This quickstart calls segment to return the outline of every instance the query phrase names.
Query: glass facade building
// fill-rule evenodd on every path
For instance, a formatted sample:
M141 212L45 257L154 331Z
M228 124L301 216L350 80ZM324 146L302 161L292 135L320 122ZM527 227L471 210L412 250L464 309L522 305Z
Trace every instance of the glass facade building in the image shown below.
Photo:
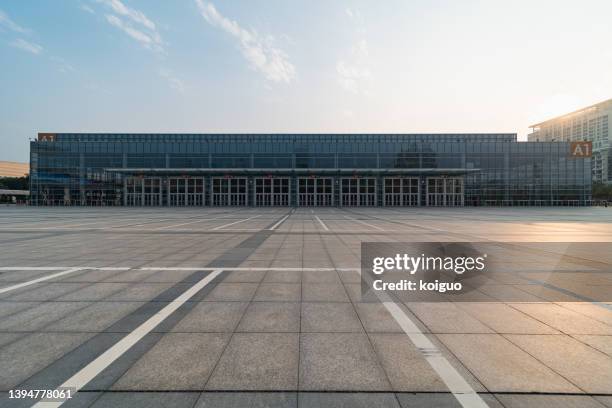
M30 147L31 201L32 205L59 206L71 205L104 206L408 206L589 205L591 197L591 157L573 157L570 151L570 142L517 142L516 134L108 134L40 133Z

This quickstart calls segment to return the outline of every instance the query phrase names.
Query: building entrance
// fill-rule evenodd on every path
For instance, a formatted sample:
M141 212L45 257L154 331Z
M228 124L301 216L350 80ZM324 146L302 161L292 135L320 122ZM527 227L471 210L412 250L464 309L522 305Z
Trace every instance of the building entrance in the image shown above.
M254 179L255 186L254 191L254 200L255 206L288 206L290 202L290 179L287 177L259 177Z
M360 178L355 177L351 178L340 178L340 206L376 206L376 178L368 177Z
M419 177L386 177L384 180L383 201L385 206L420 206L420 194Z
M461 177L428 177L426 185L427 191L427 206L464 206L464 179Z
M248 187L247 178L240 177L236 178L224 177L212 177L212 198L211 202L213 206L244 206L248 205Z
M125 204L129 206L158 206L162 205L162 183L160 177L127 177L124 184L125 192Z
M297 190L298 198L297 202L298 206L334 206L333 197L333 178L329 177L322 177L318 178L312 177L300 177L297 179L298 183L298 188Z
M205 203L205 180L201 177L190 178L184 177L170 177L168 180L168 199L167 201L169 206L203 206Z

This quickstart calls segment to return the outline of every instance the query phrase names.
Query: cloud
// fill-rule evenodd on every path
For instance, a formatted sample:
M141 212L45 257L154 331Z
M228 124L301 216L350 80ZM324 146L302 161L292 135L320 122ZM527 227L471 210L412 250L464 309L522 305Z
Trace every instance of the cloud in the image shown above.
M3 26L13 31L18 33L25 34L29 32L29 30L19 25L10 19L9 17L4 11L0 10L0 26Z
M171 88L182 94L184 94L185 90L185 86L183 82L183 81L176 77L174 75L171 71L165 69L161 69L157 72L161 77L167 80Z
M36 55L40 54L43 50L43 47L35 43L30 42L25 40L21 38L19 38L9 43L10 46L29 52Z
M130 37L138 42L144 47L153 51L162 52L164 51L162 38L158 31L156 26L145 14L138 10L128 7L119 0L99 0L113 11L116 14L106 14L105 16L108 23L118 28Z
M253 30L248 30L242 27L235 21L229 19L220 14L212 3L205 2L204 0L195 0L202 16L210 25L221 29L235 38L238 42L240 50L243 56L247 61L251 68L262 73L268 81L290 83L295 77L295 66L290 62L286 53L280 49L274 46L274 37L270 36L262 37Z
M91 14L95 14L95 10L88 5L86 4L80 4L79 7L82 10Z
M336 64L336 70L338 77L339 84L346 90L352 93L367 95L369 82L371 76L369 57L370 56L368 43L365 38L361 38L352 45L348 53L344 57L339 59ZM363 20L360 11L347 8L346 13L349 18L354 21L357 30L360 35L365 33L361 28L363 25Z
M76 69L71 65L64 59L60 57L56 56L49 57L52 62L56 64L58 71L65 74L70 73L76 72Z
M150 30L155 31L156 27L154 23L149 19L147 18L145 14L138 10L130 8L122 3L120 0L104 0L104 3L113 9L114 12L120 15L127 17L136 23L142 25Z

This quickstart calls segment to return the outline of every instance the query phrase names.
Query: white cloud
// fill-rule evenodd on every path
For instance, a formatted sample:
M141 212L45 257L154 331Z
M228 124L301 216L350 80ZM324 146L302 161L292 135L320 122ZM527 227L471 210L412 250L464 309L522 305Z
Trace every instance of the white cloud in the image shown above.
M133 9L125 5L119 0L104 0L104 3L113 9L114 12L120 15L127 17L136 23L142 25L150 30L155 31L156 27L154 23L143 13L139 10Z
M158 73L163 78L167 80L171 88L182 94L185 92L185 86L182 80L181 80L175 76L174 75L171 71L164 69L160 69Z
M195 0L201 14L208 23L223 30L238 40L240 51L251 67L253 69L262 73L269 81L290 83L295 77L295 66L290 62L286 53L274 45L274 37L270 36L263 37L253 30L248 30L242 27L235 21L229 19L220 14L212 3L209 3L202 0Z
M19 38L9 43L10 46L29 52L36 55L40 54L43 50L43 47L35 43L30 42L25 40L21 38Z
M128 7L119 0L99 0L111 9L115 14L106 14L105 16L108 23L118 28L146 48L155 51L160 52L164 51L162 38L158 31L156 26L145 14L138 10Z
M89 6L90 5L84 4L80 4L79 7L82 10L91 14L95 14L95 13L94 9Z
M29 32L29 30L19 25L10 19L10 18L4 11L0 10L0 26L3 26L15 32L24 34Z
M341 86L348 91L356 94L361 93L368 93L364 88L364 81L370 78L371 74L368 68L350 64L342 60L337 62L336 68Z
M65 74L75 72L77 70L64 59L60 57L54 56L53 56L49 59L56 64L58 71Z

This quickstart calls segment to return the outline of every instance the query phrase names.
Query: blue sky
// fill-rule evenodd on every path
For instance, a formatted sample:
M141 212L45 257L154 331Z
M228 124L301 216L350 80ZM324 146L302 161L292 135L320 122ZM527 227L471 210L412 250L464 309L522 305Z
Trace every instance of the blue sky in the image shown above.
M522 137L533 122L612 97L611 0L521 0L511 1L486 0L358 1L212 1L94 0L38 1L8 0L0 3L0 160L28 161L29 141L38 131L66 132L517 132Z

